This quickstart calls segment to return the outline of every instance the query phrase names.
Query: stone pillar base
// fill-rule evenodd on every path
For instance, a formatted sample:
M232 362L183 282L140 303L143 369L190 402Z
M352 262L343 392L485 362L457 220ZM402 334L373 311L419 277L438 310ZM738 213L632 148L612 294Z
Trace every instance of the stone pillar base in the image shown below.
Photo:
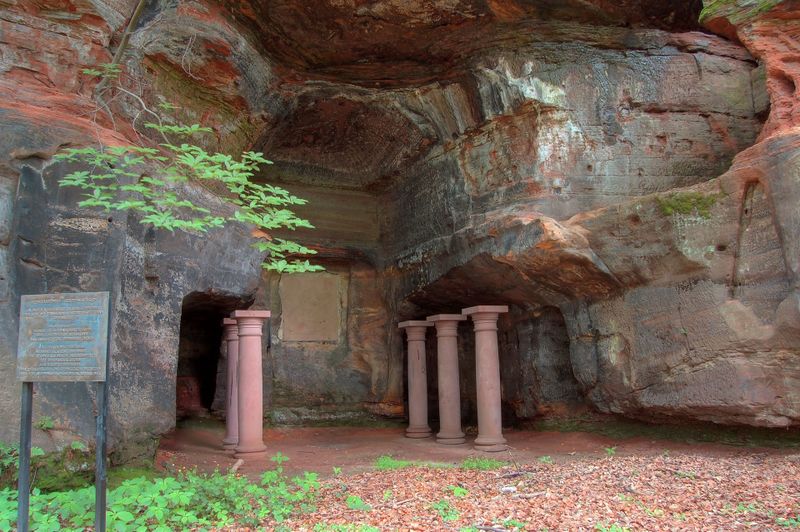
M408 427L405 432L405 436L409 438L418 438L418 439L431 437L432 433L431 429L428 427Z
M508 449L505 438L487 438L483 439L479 436L474 443L474 449L479 451L488 452L500 452Z
M484 452L501 452L507 450L508 446L505 444L499 444L495 445L474 445L474 450Z
M236 447L234 454L235 458L252 459L265 458L267 454L267 448L265 444L260 446L246 447Z
M442 433L438 433L436 439L436 443L444 445L456 445L465 444L466 440L463 434L461 436L453 435L442 435Z

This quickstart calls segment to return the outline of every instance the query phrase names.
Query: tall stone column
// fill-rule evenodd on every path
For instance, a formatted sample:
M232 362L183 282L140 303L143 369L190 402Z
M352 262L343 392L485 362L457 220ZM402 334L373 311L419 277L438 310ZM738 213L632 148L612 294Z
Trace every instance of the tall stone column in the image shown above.
M476 380L478 411L478 426L479 434L475 441L475 449L490 452L501 451L507 448L502 432L501 399L501 386L499 366L499 356L497 332L497 320L499 314L508 312L508 306L475 306L463 310L462 315L471 316L474 324L476 359Z
M233 314L238 326L239 345L238 370L238 441L235 448L235 457L240 458L256 458L266 455L266 447L263 442L263 390L262 363L262 330L264 321L271 316L269 311L251 310L236 310Z
M437 434L437 443L453 445L465 443L464 434L461 428L460 393L460 381L458 357L457 332L459 322L467 319L467 317L459 314L441 314L428 317L427 320L435 324L437 335L437 354L440 430Z
M239 338L237 320L226 317L223 321L223 337L226 342L227 361L226 366L227 382L225 408L226 416L226 433L223 442L223 447L227 449L235 449L238 439L238 369L239 347Z
M431 436L431 430L428 424L427 390L426 351L425 343L426 329L434 324L426 321L404 321L399 324L399 328L405 329L407 337L408 353L408 392L409 414L409 426L406 431L406 436L412 438L425 438Z

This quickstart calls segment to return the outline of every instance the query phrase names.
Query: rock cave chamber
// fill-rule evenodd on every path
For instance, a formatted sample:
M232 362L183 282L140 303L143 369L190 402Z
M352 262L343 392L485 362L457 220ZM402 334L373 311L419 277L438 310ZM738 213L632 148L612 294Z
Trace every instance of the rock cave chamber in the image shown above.
M272 311L263 357L264 413L275 424L404 416L407 398L404 339L397 324L479 305L509 305L498 324L504 424L587 409L657 422L690 421L791 428L800 425L800 108L796 84L800 81L800 6L789 0L761 12L742 2L705 2L698 1L388 0L260 1L150 0L132 26L123 63L144 103L173 102L190 120L214 128L208 147L231 154L254 148L273 161L262 177L310 201L297 211L317 227L292 236L313 248L326 272L284 276L262 271L250 228L236 224L203 236L147 229L133 215L76 208L78 194L55 184L68 168L51 157L63 146L137 141L137 101L121 96L109 104L111 113L97 112L93 82L81 69L112 60L138 2L134 0L31 0L0 7L0 328L0 374L3 420L19 418L14 372L19 295L34 292L112 290L111 437L118 462L151 450L155 439L175 426L176 410L220 410L226 380L220 372L221 319L234 309L259 308ZM94 429L86 388L42 384L36 397L37 410L54 418L64 437L90 437ZM474 336L465 322L458 330L462 419L473 424L476 414ZM438 419L435 331L428 331L428 398L432 421ZM196 203L224 213L227 205L214 191L192 183L184 191ZM16 423L3 423L0 439L16 438Z

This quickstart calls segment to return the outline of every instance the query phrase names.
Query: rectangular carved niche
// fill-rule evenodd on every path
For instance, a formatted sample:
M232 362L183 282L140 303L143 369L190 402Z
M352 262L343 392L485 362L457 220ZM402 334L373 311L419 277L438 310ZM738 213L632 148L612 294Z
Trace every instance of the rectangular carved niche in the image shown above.
M339 342L342 323L342 312L346 295L346 281L339 275L328 273L308 273L304 274L283 275L280 280L279 291L281 306L281 337L283 341L308 342Z

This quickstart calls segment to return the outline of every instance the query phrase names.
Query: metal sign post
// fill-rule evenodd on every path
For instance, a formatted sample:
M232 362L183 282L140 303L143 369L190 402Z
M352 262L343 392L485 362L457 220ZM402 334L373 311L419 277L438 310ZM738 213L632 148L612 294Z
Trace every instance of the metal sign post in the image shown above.
M30 476L31 441L32 419L32 404L33 382L23 382L22 386L20 442L19 451L18 490L18 509L17 528L19 532L28 532L29 518Z
M95 530L101 532L105 532L106 528L106 505L107 485L106 458L107 447L106 442L106 427L107 405L108 403L105 382L97 382L97 395L98 411L96 421L95 494Z
M17 528L19 532L29 532L30 470L33 382L97 382L96 451L96 490L95 531L104 532L106 523L106 425L107 403L106 382L108 375L108 340L110 336L109 292L22 295L21 302L17 370L17 380L22 381L21 422L19 458Z

